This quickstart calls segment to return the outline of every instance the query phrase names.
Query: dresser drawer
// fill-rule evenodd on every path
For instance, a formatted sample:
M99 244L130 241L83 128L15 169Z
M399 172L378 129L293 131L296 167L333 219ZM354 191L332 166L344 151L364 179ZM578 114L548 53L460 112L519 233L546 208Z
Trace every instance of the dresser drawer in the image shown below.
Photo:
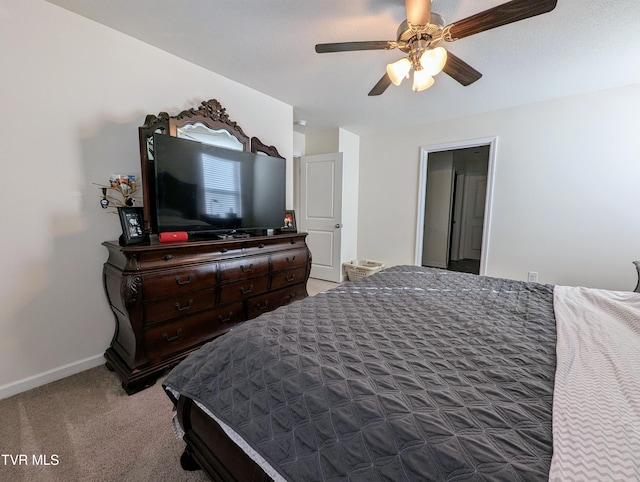
M244 302L239 301L219 307L213 313L213 320L215 323L227 328L233 325L246 320L244 305Z
M259 278L246 279L225 285L221 285L220 290L220 304L226 303L247 298L254 295L263 293L268 290L269 282L268 276L264 276Z
M175 267L191 264L203 263L235 256L241 256L243 253L242 244L237 241L226 241L214 246L208 246L198 242L186 243L168 244L152 250L140 250L137 254L138 258L139 270Z
M255 255L260 254L266 252L270 252L282 250L287 250L291 248L295 241L285 240L275 236L271 237L265 237L261 239L258 243L254 243L247 246L245 250L247 255Z
M153 360L158 360L181 352L196 346L224 333L232 326L245 320L242 302L215 310L203 312L181 318L172 322L155 326L146 330L144 335L148 359Z
M306 273L307 269L306 266L301 267L285 271L275 272L272 277L271 288L273 290L287 286L289 286L303 282L306 278Z
M159 271L144 275L143 280L143 298L148 300L162 296L169 293L177 295L190 291L206 287L213 287L216 283L216 263L212 263L193 267L186 269Z
M280 253L274 253L271 255L272 265L272 270L277 271L284 270L306 265L308 262L308 252L306 248L301 248Z
M144 302L145 313L144 324L148 325L165 321L177 317L191 314L201 310L210 309L215 306L215 288L213 288L172 295L167 298L162 298Z
M220 282L262 276L268 274L269 270L269 260L268 256L255 256L221 262L220 263Z
M298 300L304 299L307 295L305 284L299 284L291 287L270 292L261 296L258 296L247 301L247 315L248 319L254 318L264 313Z

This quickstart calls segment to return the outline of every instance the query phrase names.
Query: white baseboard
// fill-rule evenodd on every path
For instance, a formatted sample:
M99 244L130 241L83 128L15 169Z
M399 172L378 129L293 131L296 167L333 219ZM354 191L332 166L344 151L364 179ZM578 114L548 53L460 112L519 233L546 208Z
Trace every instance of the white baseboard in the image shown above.
M0 400L64 378L98 366L106 362L104 355L100 354L68 364L15 382L0 386Z

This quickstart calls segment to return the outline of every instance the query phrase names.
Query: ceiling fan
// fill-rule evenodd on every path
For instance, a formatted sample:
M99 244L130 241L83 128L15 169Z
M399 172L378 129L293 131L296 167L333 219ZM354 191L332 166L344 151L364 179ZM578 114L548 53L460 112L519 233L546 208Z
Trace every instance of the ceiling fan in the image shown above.
M549 12L556 8L557 0L514 0L476 14L454 23L446 25L444 20L440 15L431 12L431 0L405 0L407 19L398 26L396 41L362 41L318 44L314 47L317 53L325 53L364 50L388 50L397 48L408 56L386 66L388 70L367 95L374 96L382 94L391 84L398 85L413 72L413 91L421 91L426 89L434 83L433 76L443 71L464 86L469 85L481 78L482 74L465 62L440 46L442 41L451 42L491 29Z

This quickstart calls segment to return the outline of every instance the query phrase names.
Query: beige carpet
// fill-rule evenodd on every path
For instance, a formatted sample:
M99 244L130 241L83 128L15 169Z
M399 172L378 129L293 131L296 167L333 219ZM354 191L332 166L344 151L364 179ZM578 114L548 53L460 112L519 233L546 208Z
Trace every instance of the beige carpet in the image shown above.
M101 366L0 401L0 481L137 481L203 481L208 479L202 471L184 472L178 461L185 445L174 436L171 423L172 403L161 388L162 378L154 386L130 396L125 393L116 374ZM337 284L316 280L309 280L308 290L312 296Z
M180 466L179 459L185 444L174 436L171 426L172 404L161 388L161 379L152 387L131 396L126 395L116 374L101 366L13 397L0 401L0 455L0 481L199 481L208 480L203 472L184 472Z

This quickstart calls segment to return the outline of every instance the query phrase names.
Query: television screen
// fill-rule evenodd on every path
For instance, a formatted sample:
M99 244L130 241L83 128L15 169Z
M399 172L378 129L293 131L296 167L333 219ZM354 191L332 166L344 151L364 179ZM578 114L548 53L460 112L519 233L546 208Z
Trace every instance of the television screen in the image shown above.
M162 134L154 134L154 153L156 184L156 219L158 232L181 231L196 233L248 232L282 227L285 209L285 175L286 165L284 159L241 151L236 151Z

